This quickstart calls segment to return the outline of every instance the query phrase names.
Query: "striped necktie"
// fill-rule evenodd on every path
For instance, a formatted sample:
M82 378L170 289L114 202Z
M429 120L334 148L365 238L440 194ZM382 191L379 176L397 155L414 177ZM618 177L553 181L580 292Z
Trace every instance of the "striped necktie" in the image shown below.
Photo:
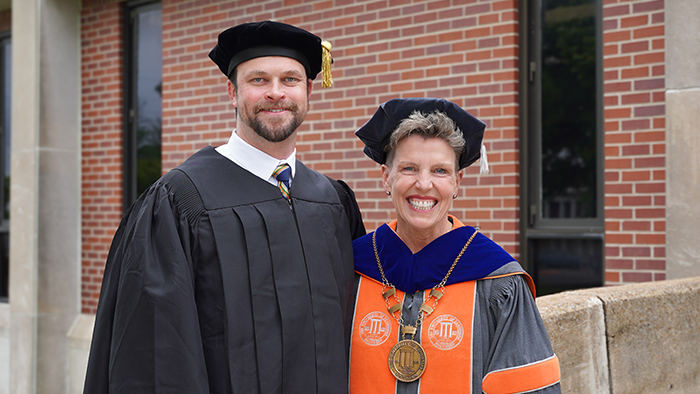
M283 195L289 200L290 199L290 195L289 191L291 174L291 168L286 162L277 166L272 175L278 182L278 186Z

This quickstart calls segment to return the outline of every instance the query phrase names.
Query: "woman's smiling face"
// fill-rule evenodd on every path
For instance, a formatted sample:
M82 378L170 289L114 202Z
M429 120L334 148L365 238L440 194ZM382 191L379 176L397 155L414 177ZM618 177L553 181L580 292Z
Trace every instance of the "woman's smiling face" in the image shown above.
M400 232L408 232L436 238L451 228L447 219L449 210L463 175L462 171L457 169L457 158L454 150L441 138L425 138L419 135L410 135L399 142L390 158L392 162L387 165L382 165L382 174L385 190L391 192L391 197L397 213L397 226Z

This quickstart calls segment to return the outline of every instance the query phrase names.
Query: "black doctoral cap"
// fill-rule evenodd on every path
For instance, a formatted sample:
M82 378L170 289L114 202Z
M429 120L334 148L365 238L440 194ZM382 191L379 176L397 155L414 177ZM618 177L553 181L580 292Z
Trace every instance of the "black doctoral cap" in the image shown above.
M297 60L304 66L308 78L315 79L318 72L323 71L323 88L332 85L332 79L330 75L330 65L332 61L330 55L331 45L328 41L323 41L317 36L307 31L291 25L272 21L260 21L262 22L245 23L229 28L219 34L217 44L208 55L217 65L223 74L229 77L237 65L254 58L268 56L283 56Z
M465 147L459 159L459 168L461 169L469 166L481 157L481 147L485 128L485 124L454 103L444 99L430 98L405 98L401 99L393 99L381 104L371 119L356 131L356 136L362 140L365 145L364 153L378 164L385 164L387 155L384 150L389 142L391 135L401 121L405 119L415 111L419 112L425 115L438 111L444 113L453 120L465 139Z

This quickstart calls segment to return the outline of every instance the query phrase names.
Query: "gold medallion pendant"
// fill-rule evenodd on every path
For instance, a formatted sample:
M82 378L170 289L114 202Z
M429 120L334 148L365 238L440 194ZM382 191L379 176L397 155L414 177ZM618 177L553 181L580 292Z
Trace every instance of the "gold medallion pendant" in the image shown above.
M412 382L418 379L424 372L426 367L427 359L425 351L421 345L417 342L412 340L402 340L393 346L389 354L388 362L391 373L400 381L405 382Z
M441 282L434 286L426 299L421 305L415 325L406 325L403 319L402 301L398 298L396 287L387 280L379 256L376 240L376 230L372 236L373 248L379 271L381 275L383 288L382 293L389 315L395 318L401 330L401 338L410 337L410 339L403 339L393 346L389 354L388 362L391 373L398 381L409 383L419 379L426 369L427 357L425 351L421 345L413 339L425 317L429 316L436 308L439 300L444 294L444 288L450 275L460 259L478 232L476 228L454 261ZM432 306L428 305L429 299L434 299ZM391 304L392 299L396 302Z

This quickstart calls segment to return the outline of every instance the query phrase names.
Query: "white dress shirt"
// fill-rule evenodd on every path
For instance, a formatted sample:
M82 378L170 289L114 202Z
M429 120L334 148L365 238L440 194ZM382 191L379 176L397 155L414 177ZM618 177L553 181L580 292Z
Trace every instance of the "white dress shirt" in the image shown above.
M239 137L234 129L228 142L214 149L221 154L251 173L268 182L275 186L279 183L271 175L279 164L286 163L291 167L291 175L293 179L295 172L296 156L296 148L289 157L283 160L279 160L252 146ZM290 187L292 181L290 178Z

